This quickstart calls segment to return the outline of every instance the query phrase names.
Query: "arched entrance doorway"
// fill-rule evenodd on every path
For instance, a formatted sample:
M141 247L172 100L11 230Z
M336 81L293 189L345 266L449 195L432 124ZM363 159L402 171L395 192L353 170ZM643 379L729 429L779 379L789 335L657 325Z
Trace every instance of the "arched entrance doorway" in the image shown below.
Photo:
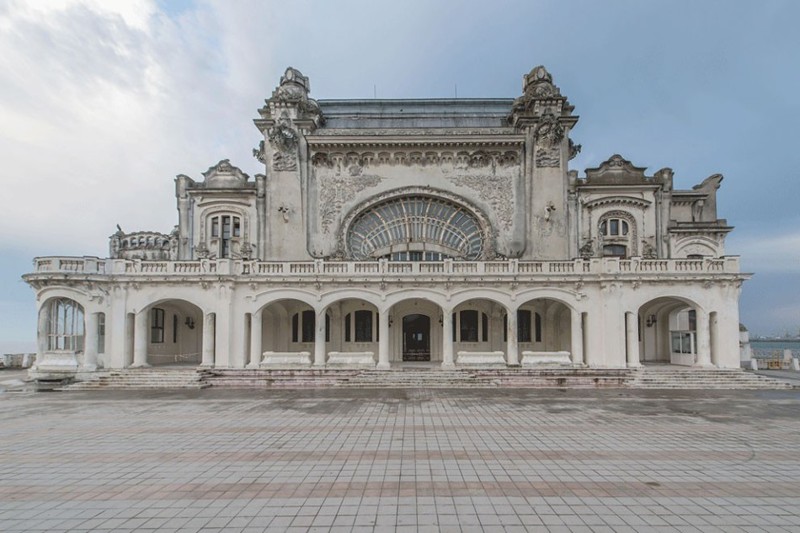
M195 305L184 300L174 299L161 301L151 305L146 311L147 320L146 329L146 366L200 365L202 356L203 322L203 314L201 309Z
M415 313L403 316L402 321L402 360L405 362L412 362L423 361L427 362L431 360L431 321L429 316Z

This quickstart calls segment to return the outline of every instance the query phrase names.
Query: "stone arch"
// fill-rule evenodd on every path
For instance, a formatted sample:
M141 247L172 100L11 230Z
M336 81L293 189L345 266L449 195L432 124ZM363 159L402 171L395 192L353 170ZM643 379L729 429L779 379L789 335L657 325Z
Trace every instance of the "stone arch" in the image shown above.
M643 363L675 364L687 366L693 365L698 361L697 339L699 332L697 328L697 314L706 312L695 300L685 296L665 294L651 298L639 305L634 314L637 322L636 330L639 355L639 361Z
M205 324L205 312L202 307L191 301L183 298L158 298L140 310L138 319L147 320L147 329L146 364L152 366L177 365L199 365L202 359L203 335Z

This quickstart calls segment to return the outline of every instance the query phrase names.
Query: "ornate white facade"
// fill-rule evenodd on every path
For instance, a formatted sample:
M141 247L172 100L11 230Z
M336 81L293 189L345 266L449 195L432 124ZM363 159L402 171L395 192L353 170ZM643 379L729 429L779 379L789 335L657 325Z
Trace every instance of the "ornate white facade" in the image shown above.
M198 182L184 174L175 178L179 223L170 233L117 231L111 238L110 257L44 257L35 259L35 271L23 277L36 291L39 312L39 351L33 376L42 379L76 375L80 379L96 369L183 363L222 368L295 368L390 367L405 361L430 361L448 367L459 365L633 367L649 362L738 368L738 298L743 279L737 258L724 255L724 238L732 228L717 217L716 192L723 177L715 174L690 190L673 190L673 173L668 167L649 175L617 154L581 176L567 165L580 149L569 137L579 117L542 66L524 76L523 95L516 99L363 100L312 100L307 77L290 67L254 122L264 138L253 152L266 171L252 178L225 160L209 168Z

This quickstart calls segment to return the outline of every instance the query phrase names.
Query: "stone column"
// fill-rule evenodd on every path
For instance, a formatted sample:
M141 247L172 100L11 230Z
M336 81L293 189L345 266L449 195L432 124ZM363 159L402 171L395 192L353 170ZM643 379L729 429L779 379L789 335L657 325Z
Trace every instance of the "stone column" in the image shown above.
M206 313L204 316L204 320L202 336L202 357L201 366L208 367L213 367L215 362L215 347L216 331L215 333L216 318L215 313Z
M134 350L132 367L145 367L149 366L147 362L148 335L149 317L149 310L145 309L135 314L134 323Z
M326 352L325 329L325 325L326 309L316 311L315 319L315 333L314 356L313 365L319 367L325 366Z
M250 343L250 360L247 366L249 368L258 368L262 358L262 310L260 310L251 314Z
M442 312L442 360L443 358L442 367L445 368L455 368L454 357L452 331L452 311L448 309L444 309Z
M390 310L386 309L379 311L379 325L378 359L377 368L380 369L389 369L390 367L389 357L390 339L389 320Z
M695 366L702 367L708 367L712 366L711 360L710 349L709 320L708 313L703 310L696 309L696 343L697 357Z
M633 368L641 366L639 360L638 322L637 318L637 314L630 312L625 312L626 341L627 365L628 368Z
M98 354L98 313L87 313L85 316L85 328L84 332L85 344L83 369L91 371L96 370Z
M36 363L37 364L43 360L43 354L48 351L49 345L49 333L48 328L49 316L49 306L47 305L40 309L38 317L37 334L37 350L38 348Z
M582 316L581 312L575 310L571 310L571 353L573 365L584 365L583 346L583 337Z
M507 314L507 364L510 366L519 366L518 341L518 332L517 309L506 308Z

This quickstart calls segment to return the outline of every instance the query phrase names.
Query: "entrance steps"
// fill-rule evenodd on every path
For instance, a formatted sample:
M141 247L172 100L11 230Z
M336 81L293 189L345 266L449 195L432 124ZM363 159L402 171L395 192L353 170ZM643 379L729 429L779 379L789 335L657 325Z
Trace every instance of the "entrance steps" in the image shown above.
M175 368L149 368L99 371L90 380L76 382L56 389L70 391L103 390L201 389L206 387L259 389L344 388L376 389L381 388L621 388L644 389L791 389L794 385L780 380L735 369L707 369L672 367L665 366L634 369L554 368L458 368L454 369L428 368L395 368L388 370L328 369L198 369L193 367Z
M464 370L425 369L393 369L391 370L366 370L348 380L341 382L339 387L356 388L469 388L494 386L493 384L475 378L474 374Z
M309 388L326 387L334 387L360 373L359 369L284 369L205 369L200 371L203 381L214 388Z
M643 389L789 389L794 388L792 384L776 379L747 372L739 369L694 368L666 366L662 367L644 367L636 371L635 377L629 384L630 388Z
M148 368L134 368L118 370L101 371L97 372L93 379L76 382L61 388L60 390L76 391L91 390L143 390L166 389L201 389L211 386L202 379L201 373L195 367L177 368L165 368L152 367Z

